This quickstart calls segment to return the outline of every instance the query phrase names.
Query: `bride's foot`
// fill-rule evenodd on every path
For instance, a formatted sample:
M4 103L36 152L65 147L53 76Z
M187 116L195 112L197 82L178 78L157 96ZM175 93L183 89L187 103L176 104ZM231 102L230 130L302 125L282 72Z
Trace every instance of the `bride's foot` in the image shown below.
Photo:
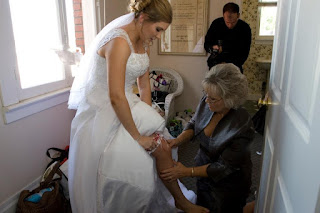
M201 206L196 205L188 201L185 205L180 205L176 203L176 207L181 210L182 210L187 213L209 213L210 211L208 209Z

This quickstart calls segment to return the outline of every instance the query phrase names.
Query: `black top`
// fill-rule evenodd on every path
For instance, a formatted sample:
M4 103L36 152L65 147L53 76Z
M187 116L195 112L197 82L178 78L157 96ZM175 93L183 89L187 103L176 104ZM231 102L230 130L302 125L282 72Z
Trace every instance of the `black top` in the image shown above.
M222 40L223 58L223 62L232 63L239 67L242 72L242 66L246 60L249 54L251 42L251 29L249 25L245 22L239 19L236 25L233 29L229 29L226 25L224 21L223 17L215 19L212 23L206 35L205 40L204 47L209 54L211 49L213 45L218 45L218 40Z
M245 109L241 108L237 109L232 109L220 120L210 138L204 134L203 130L209 123L214 113L209 108L205 101L205 97L203 97L197 109L195 114L193 117L188 123L185 129L193 129L195 135L193 139L200 140L200 148L195 159L196 166L200 166L210 164L207 169L208 178L198 178L198 187L203 188L197 190L212 190L215 188L222 188L231 192L236 192L245 194L249 193L251 182L251 175L252 165L250 151L249 147L254 137L254 130L250 115L248 113Z

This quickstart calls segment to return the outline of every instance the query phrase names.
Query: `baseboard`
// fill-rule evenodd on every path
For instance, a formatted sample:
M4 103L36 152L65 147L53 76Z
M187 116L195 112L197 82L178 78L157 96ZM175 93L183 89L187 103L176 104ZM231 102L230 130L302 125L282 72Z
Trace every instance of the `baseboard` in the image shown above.
M259 100L261 98L261 94L249 94L247 100Z
M23 190L32 190L37 187L39 186L40 181L42 177L43 176L40 176L32 182L27 185L27 186L23 188L15 194L0 204L0 213L15 213L16 211L16 206L18 202L20 193Z

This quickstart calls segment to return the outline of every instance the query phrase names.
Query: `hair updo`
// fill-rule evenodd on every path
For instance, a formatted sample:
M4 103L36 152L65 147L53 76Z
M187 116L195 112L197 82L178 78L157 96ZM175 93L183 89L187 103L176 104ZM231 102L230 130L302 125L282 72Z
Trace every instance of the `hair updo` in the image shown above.
M170 3L166 0L130 0L129 9L130 11L135 13L135 14L136 19L141 13L141 12L145 13L148 17L148 21L153 22L162 22L169 23L169 25L172 21L172 9Z
M205 91L209 91L213 92L222 97L227 108L237 108L241 106L246 100L248 93L248 85L246 76L241 73L238 67L231 63L226 63L222 64L214 65L206 75L205 79L202 81L202 85Z

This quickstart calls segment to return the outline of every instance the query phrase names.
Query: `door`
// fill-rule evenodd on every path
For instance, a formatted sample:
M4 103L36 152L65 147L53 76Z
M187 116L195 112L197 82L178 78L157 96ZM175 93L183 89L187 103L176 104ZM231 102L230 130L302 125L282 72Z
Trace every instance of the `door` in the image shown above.
M261 180L256 205L255 212L260 213L264 212L269 213L287 212L306 213L320 212L319 190L320 178L320 88L319 84L320 78L320 25L319 18L320 0L278 0L278 8L276 32L274 43L269 87L269 94L271 98L268 109L266 122Z

